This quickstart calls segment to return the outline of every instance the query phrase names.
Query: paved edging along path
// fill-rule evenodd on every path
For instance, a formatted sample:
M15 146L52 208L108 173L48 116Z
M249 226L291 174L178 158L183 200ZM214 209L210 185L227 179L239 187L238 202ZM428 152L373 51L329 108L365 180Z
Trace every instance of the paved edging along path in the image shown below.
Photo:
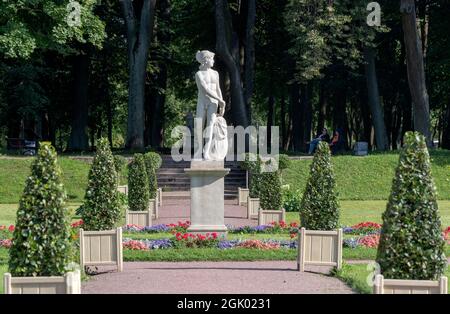
M89 280L82 284L82 293L89 294L107 294L139 293L162 294L255 294L312 293L343 294L354 293L351 289L338 279L326 275L331 267L309 266L306 273L296 271L296 261L259 261L256 262L124 262L124 271L120 273L116 272L107 272L92 276Z

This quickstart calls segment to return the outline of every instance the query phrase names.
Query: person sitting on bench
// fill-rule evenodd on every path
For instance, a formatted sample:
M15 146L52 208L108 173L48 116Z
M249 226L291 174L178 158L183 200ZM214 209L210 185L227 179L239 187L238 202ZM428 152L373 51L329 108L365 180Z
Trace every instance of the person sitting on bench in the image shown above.
M326 128L323 128L322 133L317 135L317 137L310 142L309 150L308 154L311 155L315 150L320 141L324 141L329 142L329 137L328 132Z
M336 130L330 144L329 144L332 154L335 154L338 150L341 142L340 139L340 135L339 131Z

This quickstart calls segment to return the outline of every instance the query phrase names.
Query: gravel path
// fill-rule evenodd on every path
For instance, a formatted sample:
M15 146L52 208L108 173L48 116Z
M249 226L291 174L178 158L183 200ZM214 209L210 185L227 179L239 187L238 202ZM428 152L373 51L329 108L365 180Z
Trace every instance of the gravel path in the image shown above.
M160 207L159 212L159 218L153 221L153 225L162 224L176 223L179 221L185 221L190 219L190 199L163 199L163 206ZM237 200L225 200L225 225L232 225L236 227L248 225L253 226L257 226L257 220L253 219L246 219L247 211L246 207L237 205Z
M123 273L107 272L93 276L82 285L82 294L114 294L139 293L162 294L168 293L177 294L282 294L288 293L343 294L354 293L350 288L337 279L326 275L330 267L308 267L307 272L301 273L296 270L296 263L292 261L269 261L265 262L128 262L124 263L124 269Z

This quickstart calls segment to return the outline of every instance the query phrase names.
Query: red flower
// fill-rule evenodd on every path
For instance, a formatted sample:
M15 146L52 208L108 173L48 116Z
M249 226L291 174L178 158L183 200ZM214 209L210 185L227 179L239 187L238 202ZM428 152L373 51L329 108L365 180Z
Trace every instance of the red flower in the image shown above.
M71 226L72 228L76 228L82 225L83 225L84 221L83 223L83 220L79 220L79 221L72 223Z
M13 232L14 232L15 228L15 226L14 225L10 225L8 229L8 231Z

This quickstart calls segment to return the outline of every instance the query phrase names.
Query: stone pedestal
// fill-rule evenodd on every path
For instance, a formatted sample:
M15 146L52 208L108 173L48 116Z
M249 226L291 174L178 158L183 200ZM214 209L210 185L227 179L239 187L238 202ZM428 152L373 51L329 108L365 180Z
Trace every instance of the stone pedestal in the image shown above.
M191 196L191 203L190 218L191 224L187 231L190 233L210 233L214 232L222 234L226 233L227 229L224 223L224 177L229 173L230 169L224 169L224 161L215 161L193 160L191 163L191 168L185 169L185 173L190 177L191 186L190 190Z

